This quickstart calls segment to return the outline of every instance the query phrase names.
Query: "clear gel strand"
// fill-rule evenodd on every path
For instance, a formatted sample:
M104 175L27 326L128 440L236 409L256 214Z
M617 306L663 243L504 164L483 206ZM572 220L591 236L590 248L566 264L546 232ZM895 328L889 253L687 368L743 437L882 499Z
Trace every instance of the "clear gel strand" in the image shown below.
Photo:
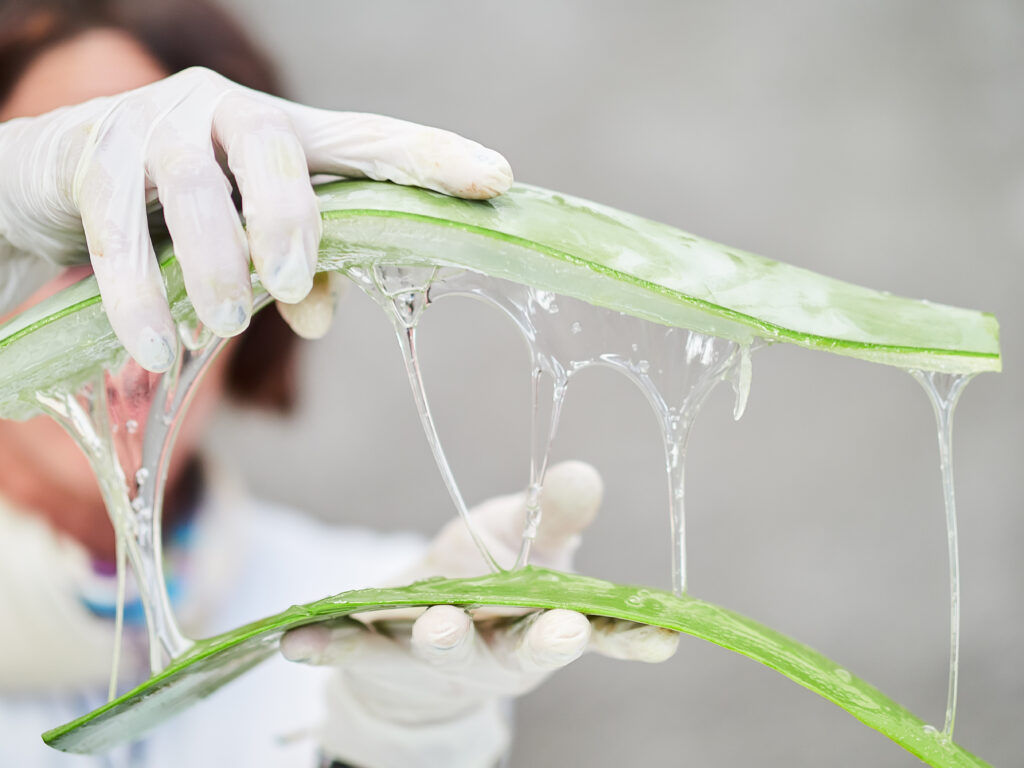
M624 369L642 390L658 418L664 447L669 511L673 591L678 595L686 594L688 587L685 480L686 450L690 432L703 403L718 384L725 380L732 380L737 393L737 404L734 408L734 418L742 413L750 383L750 346L697 333L670 329L654 336L655 344L648 341L647 354L661 362L653 370L645 358L637 362L626 362ZM685 343L676 337L681 333L687 333Z
M527 507L521 550L515 566L526 564L531 543L543 516L542 481L551 439L557 426L557 409L545 415L539 405L544 401L537 390L540 376L546 374L563 387L557 402L560 410L567 384L577 372L593 366L611 367L631 379L643 391L659 422L664 445L669 493L668 505L672 546L672 584L677 594L683 594L687 587L684 495L685 449L689 431L702 403L717 384L728 378L736 393L734 417L738 419L745 409L751 381L751 340L740 343L654 323L532 287L480 275L470 271L456 271L434 276L430 299L459 294L482 300L502 310L518 326L533 361L534 384L531 439L530 480L526 491ZM541 426L547 416L547 435Z
M120 621L115 618L115 633L108 692L112 698L116 695L123 636L123 620L125 593L123 560L129 545L129 534L126 530L129 520L127 494L122 470L113 453L113 442L106 416L105 386L103 373L99 372L86 386L83 396L87 404L84 408L74 393L62 391L36 393L36 401L46 413L65 429L86 456L96 477L114 530L118 575L115 617L122 617Z
M103 372L92 386L88 410L82 410L73 394L66 394L66 403L70 413L79 414L74 423L101 449L97 454L106 476L101 488L107 488L103 495L108 508L108 515L115 527L115 558L117 574L117 590L115 600L115 635L108 691L108 700L116 699L124 640L124 619L127 585L127 569L124 564L134 551L131 545L130 511L127 494L127 488L122 466L117 457L109 411L110 406L107 385L108 374Z
M121 534L115 534L115 552L117 587L115 602L115 637L112 661L112 668L108 688L108 701L113 701L117 696L117 685L124 631L124 613L126 598L126 592L127 572L125 538L122 532Z
M527 565L532 547L543 518L543 485L552 445L557 429L571 371L567 369L571 356L555 351L560 347L558 335L566 329L573 337L583 332L583 323L563 317L545 320L559 314L558 297L554 294L528 286L494 278L485 278L474 271L447 271L431 288L431 300L445 296L462 296L480 300L500 310L514 322L526 344L531 361L531 426L528 480L525 492L525 510L519 551L512 565L513 570ZM541 393L543 381L550 381L552 386L550 398Z
M163 565L162 518L164 492L170 455L192 394L208 363L225 346L225 340L213 337L200 323L187 324L183 322L179 326L182 348L171 370L158 378L139 369L130 362L116 375L107 375L108 411L115 424L125 427L113 444L125 473L135 480L125 488L130 499L129 542L137 554L129 559L146 615L150 670L154 674L191 647L192 641L180 630L170 602ZM127 426L144 419L143 433Z
M140 467L136 473L137 487L134 501L140 501L139 507L148 511L145 559L148 573L136 577L145 584L139 587L148 593L153 610L152 617L147 616L151 670L155 675L168 662L186 652L194 643L180 629L171 605L163 569L162 514L167 475L174 444L189 404L210 363L225 347L229 340L215 337L198 320L193 324L179 323L179 333L184 343L173 368L163 375L150 401L141 450ZM270 301L267 294L259 294L254 303L258 309Z
M167 472L174 443L192 397L209 363L226 346L227 340L215 337L199 322L178 324L183 345L172 369L159 378L155 386L148 390L140 407L146 415L145 426L141 438L133 441L129 455L129 470L134 469L135 487L129 486L133 516L133 532L139 557L132 567L145 610L151 673L156 674L173 659L185 653L194 643L180 629L171 604L163 567L162 517ZM256 299L256 305L266 304L268 298L263 294Z
M126 531L130 564L146 615L146 625L151 672L156 673L168 661L183 650L185 643L179 632L171 609L164 579L160 532L160 520L154 509L155 501L150 478L153 473L145 458L145 443L153 434L166 432L169 427L153 415L168 386L173 387L183 361L179 354L170 375L151 374L129 361L116 370L106 371L104 375L104 400L99 400L92 418L104 435L109 428L111 439L111 453L119 465L126 480L110 482L121 509L127 500Z
M671 553L672 585L674 593L679 596L686 594L688 585L687 544L685 506L685 465L686 433L682 436L668 428L663 419L662 432L665 450L666 474L668 485ZM687 426L685 433L689 431Z
M399 330L398 336L413 396L427 440L450 496L472 539L481 556L494 573L502 570L477 531L443 449L438 432L429 407L418 362L415 339L416 332L415 325Z
M429 446L445 485L470 537L487 566L495 573L503 570L477 531L442 445L429 405L419 364L416 343L416 330L419 320L429 303L428 291L440 272L438 268L407 268L377 264L368 271L360 268L350 269L348 275L379 305L386 310L392 322L403 358L415 405Z
M115 644L110 687L112 697L115 693L122 639L127 562L133 573L145 613L151 672L158 673L169 661L185 652L193 643L180 631L170 603L163 567L162 546L162 505L170 454L188 404L208 364L227 342L213 337L198 323L186 328L182 322L183 351L171 371L158 379L127 362L119 371L98 373L82 392L85 407L73 393L41 394L37 398L44 409L68 431L87 457L98 480L115 533L118 584L115 611Z
M739 358L730 378L735 395L733 414L734 420L738 421L745 412L749 396L752 378L752 366L751 355L753 343L740 344L738 350Z
M946 374L913 370L911 374L924 389L932 406L936 421L947 536L950 592L949 666L945 723L942 735L944 739L952 739L956 713L958 692L960 625L960 586L958 540L952 456L953 420L956 405L972 374Z
M568 384L568 377L561 371L548 376L553 384L550 397L545 397L541 390L545 375L544 367L536 361L532 373L531 448L530 453L529 484L527 489L524 526L520 548L513 569L520 569L528 563L531 549L542 520L542 489L549 461L551 449L557 430Z

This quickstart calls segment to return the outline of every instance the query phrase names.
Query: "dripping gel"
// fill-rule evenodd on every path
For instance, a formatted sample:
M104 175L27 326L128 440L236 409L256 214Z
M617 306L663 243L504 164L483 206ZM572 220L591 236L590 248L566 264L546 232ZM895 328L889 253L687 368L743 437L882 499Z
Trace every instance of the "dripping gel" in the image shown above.
M349 276L387 312L396 330L417 407L433 454L450 494L484 560L495 570L502 568L475 528L444 452L427 401L415 347L417 322L431 302L445 296L461 295L476 298L502 310L513 321L527 344L531 365L531 446L522 543L511 568L525 566L543 514L542 486L570 380L577 372L592 366L607 366L624 374L642 390L658 418L663 439L668 482L674 590L681 595L687 587L684 500L684 475L686 442L699 409L717 383L730 380L736 392L735 418L743 414L750 386L750 339L741 343L650 322L528 286L484 276L470 271L379 264L367 267L349 267Z
M924 389L932 406L936 421L948 548L948 564L950 584L950 607L949 660L947 700L943 738L952 740L957 704L959 661L960 607L960 586L958 540L952 458L953 418L956 406L962 393L972 376L967 374L949 374L911 370L911 374Z

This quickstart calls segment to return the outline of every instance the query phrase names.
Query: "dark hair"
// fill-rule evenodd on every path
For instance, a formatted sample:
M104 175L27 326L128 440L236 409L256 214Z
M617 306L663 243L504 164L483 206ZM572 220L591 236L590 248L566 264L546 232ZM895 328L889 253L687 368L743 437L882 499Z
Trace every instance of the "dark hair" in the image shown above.
M0 103L7 98L25 69L44 51L91 29L118 29L136 40L171 74L192 66L204 66L248 87L280 95L280 84L271 62L227 13L208 0L0 0ZM228 394L237 402L285 412L293 406L296 392L294 371L297 339L276 311L264 310L253 317L249 330L233 343L226 379Z

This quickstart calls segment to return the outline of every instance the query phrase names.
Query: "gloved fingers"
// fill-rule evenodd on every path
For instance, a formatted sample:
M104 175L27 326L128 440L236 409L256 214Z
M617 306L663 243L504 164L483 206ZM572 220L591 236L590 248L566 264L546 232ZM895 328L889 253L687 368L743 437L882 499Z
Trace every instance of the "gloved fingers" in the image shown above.
M454 518L445 524L432 541L423 558L411 568L396 578L397 584L434 576L459 577L479 575L489 570L489 565L480 553L461 518ZM478 534L490 553L500 564L511 565L515 558L518 547L518 536L522 529L523 514L525 509L522 494L513 494L490 499L470 510Z
M226 337L238 334L248 326L253 307L247 242L231 197L231 187L215 158L209 134L183 136L166 122L154 129L147 156L147 173L155 185L182 272L186 290L200 320L216 335Z
M391 647L363 652L347 671L353 680L382 689L401 688L406 701L441 698L451 703L461 700L520 694L533 688L550 673L578 658L586 649L591 627L585 616L571 611L534 611L522 618L478 621L478 611L471 617L459 607L442 605L428 608L410 629L408 622L383 622L376 625L393 641Z
M513 179L511 168L503 155L452 132L383 116L358 113L334 112L286 103L282 107L291 117L305 149L310 172L392 181L400 184L417 186L468 199L487 199L502 194L511 186Z
M543 513L531 560L536 564L563 570L571 569L572 556L580 541L579 535L595 518L604 491L600 477L594 468L584 462L570 461L555 465L548 471L540 497ZM526 494L522 492L489 499L471 510L478 534L499 563L511 564L519 550L526 514ZM405 580L441 575L452 577L475 575L487 571L487 565L477 550L462 521L457 519L449 522L434 539L424 559L403 576Z
M145 184L143 168L125 174L120 157L123 153L141 150L133 133L113 126L92 149L94 155L88 169L74 181L91 261L107 316L114 331L128 352L143 368L156 373L167 371L176 359L177 336L168 306L165 288L150 238L145 206Z
M534 562L555 567L562 567L567 554L573 553L579 543L579 536L595 519L603 497L603 482L598 472L593 466L581 461L565 461L553 466L547 471L541 492L540 501L543 514L534 544Z
M312 288L321 231L319 207L311 185L305 152L288 116L283 110L264 99L240 90L221 98L213 116L214 136L227 154L227 161L240 190L248 240L254 266L265 288L278 301L293 304L305 298Z
M434 697L433 691L446 681L453 682L450 671L459 667L458 658L466 653L466 664L473 654L475 637L471 624L465 630L457 625L449 640L454 640L453 656L445 657L439 646L431 649L431 626L423 626L420 639L412 640L413 624L408 621L384 621L376 623L372 629L352 619L345 619L338 622L310 625L289 631L281 640L281 653L288 660L315 666L327 666L344 672L351 679L374 690L374 695L399 701ZM442 629L442 635L448 635L440 625L451 619L436 622L434 629ZM466 674L467 682L475 687L474 675ZM443 638L433 638L441 646L447 641Z
M496 662L514 673L525 676L521 678L524 683L533 684L537 678L567 665L581 656L586 649L591 635L591 626L585 615L564 608L535 612L513 622L500 624L487 635L487 643Z
M673 656L679 644L679 633L666 629L640 623L596 616L589 619L592 630L588 649L609 658L650 663L659 663L667 660Z
M466 666L474 656L476 637L474 622L471 616L463 609L449 605L437 605L426 610L413 624L411 636L411 650L416 657L436 668L450 670Z
M306 297L296 304L279 303L276 305L279 312L295 333L302 338L311 339L321 339L329 330L333 319L338 299L347 287L348 281L336 272L320 272L315 275L312 289Z
M570 568L572 556L579 544L581 532L595 519L603 496L603 486L600 476L592 466L580 461L565 461L548 469L539 498L542 511L541 522L533 545L531 561L536 564L566 570ZM514 495L494 498L471 511L482 535L489 541L497 541L503 552L515 552L519 548L526 516L526 493L522 492Z
M413 675L423 675L428 668L412 652L412 623L408 621L380 621L370 627L357 620L347 617L336 621L313 624L288 631L281 639L280 650L285 659L314 666L327 666L339 669L354 668L363 678L399 679ZM472 633L465 638L472 646ZM456 630L454 639L458 642L460 630ZM426 644L422 640L417 643L422 647Z

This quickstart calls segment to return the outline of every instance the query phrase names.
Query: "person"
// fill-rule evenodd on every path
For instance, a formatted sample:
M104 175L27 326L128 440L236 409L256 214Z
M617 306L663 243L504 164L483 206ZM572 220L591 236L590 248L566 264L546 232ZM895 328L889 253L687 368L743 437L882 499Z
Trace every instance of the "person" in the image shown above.
M154 373L169 369L177 343L148 232L162 218L181 264L188 293L202 322L219 336L238 336L211 368L185 420L170 471L166 509L167 573L179 618L193 636L213 634L294 604L353 587L483 572L484 564L458 520L425 545L412 535L333 528L249 497L213 462L197 458L203 423L221 398L287 411L294 398L294 339L282 317L302 336L319 336L328 326L335 292L313 273L320 231L311 173L389 180L468 198L500 196L513 180L503 156L452 133L379 116L321 111L282 100L267 61L224 13L204 0L168 0L139 4L124 0L3 0L0 11L0 316L17 312L92 271L112 327L138 366ZM620 658L659 662L674 653L674 633L557 610L506 615L471 614L448 605L423 611L385 615L371 625L356 621L306 627L284 636L281 655L125 749L96 757L95 765L310 765L479 767L498 764L510 744L510 701L589 649ZM23 423L0 422L0 617L5 631L0 653L0 765L87 765L43 746L39 733L101 704L111 656L115 591L113 533L87 463L57 424L40 417ZM536 562L569 569L573 551L600 504L601 480L588 465L571 462L551 468L543 493L546 513L535 547ZM516 494L488 501L473 512L496 557L510 558L524 514L524 498ZM129 594L123 676L136 681L145 676L146 649L137 599ZM249 261L281 310L252 315Z

